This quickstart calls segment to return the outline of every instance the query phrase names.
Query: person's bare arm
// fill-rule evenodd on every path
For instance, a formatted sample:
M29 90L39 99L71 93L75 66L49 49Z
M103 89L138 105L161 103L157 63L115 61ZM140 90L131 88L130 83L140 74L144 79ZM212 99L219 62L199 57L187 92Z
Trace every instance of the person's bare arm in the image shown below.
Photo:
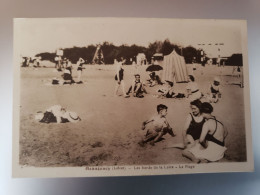
M152 116L152 118L147 120L143 122L142 126L142 130L144 130L146 125L147 124L155 120L154 119Z

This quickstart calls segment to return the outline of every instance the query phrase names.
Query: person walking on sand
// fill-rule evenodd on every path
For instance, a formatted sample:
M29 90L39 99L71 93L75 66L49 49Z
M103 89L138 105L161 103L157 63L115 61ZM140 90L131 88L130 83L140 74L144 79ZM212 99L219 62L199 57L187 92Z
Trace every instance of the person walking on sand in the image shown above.
M79 60L77 62L77 68L78 80L77 84L79 84L83 83L81 79L82 72L83 68L83 64L86 62L81 58L79 58Z
M123 58L117 58L119 59L115 60L116 70L115 80L116 80L115 92L115 96L117 96L117 93L120 86L121 86L124 97L128 97L130 96L126 94L125 89L125 84L123 78L124 80L124 70L122 64L123 64L125 60L121 59Z
M188 158L194 162L194 163L207 162L214 162L219 160L223 158L224 154L227 149L225 146L225 138L227 137L228 133L222 122L218 121L215 116L212 115L213 109L212 105L210 103L206 102L202 104L202 113L205 118L206 118L206 122L204 123L201 135L199 139L196 143L194 147L184 150L182 154L183 156Z
M157 115L152 117L152 118L143 122L142 126L142 130L146 130L146 134L144 138L139 142L137 143L141 146L143 146L148 142L150 142L151 145L153 145L161 139L163 135L167 134L168 132L173 138L175 135L166 118L167 112L168 107L162 104L158 104L160 105L157 105Z

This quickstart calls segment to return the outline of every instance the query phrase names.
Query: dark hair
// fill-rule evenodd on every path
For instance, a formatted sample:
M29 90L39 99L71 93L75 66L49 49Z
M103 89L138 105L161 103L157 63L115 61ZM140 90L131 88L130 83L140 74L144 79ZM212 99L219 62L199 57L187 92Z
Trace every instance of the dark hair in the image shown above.
M215 86L216 85L220 85L220 82L216 81L214 81Z
M193 75L189 75L190 80L193 82L195 81L195 79Z
M166 81L172 88L174 84L174 83L170 81Z
M155 76L155 72L152 72L148 75L152 76Z
M202 109L202 102L201 101L197 99L198 100L195 100L189 103L192 105L196 106L200 111L201 113Z
M158 105L157 106L157 112L159 113L161 110L166 109L167 111L168 107L166 105L160 104Z
M205 103L202 103L202 107L201 111L202 113L211 114L213 112L213 108L211 104L207 102L203 102Z
M115 59L119 62L121 62L123 60L121 56L119 56Z

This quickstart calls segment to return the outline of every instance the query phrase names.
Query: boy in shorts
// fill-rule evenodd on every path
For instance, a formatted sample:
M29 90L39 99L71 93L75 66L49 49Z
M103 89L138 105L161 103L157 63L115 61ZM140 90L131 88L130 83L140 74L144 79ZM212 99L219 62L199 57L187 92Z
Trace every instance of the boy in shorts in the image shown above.
M147 131L147 132L144 138L138 143L140 146L144 146L145 143L150 142L151 145L155 145L153 144L158 141L162 138L162 136L168 133L173 137L176 135L173 133L173 129L170 126L166 118L167 112L168 107L162 104L158 104L160 105L157 105L157 110L158 114L150 119L143 122L142 129L142 130L146 129Z

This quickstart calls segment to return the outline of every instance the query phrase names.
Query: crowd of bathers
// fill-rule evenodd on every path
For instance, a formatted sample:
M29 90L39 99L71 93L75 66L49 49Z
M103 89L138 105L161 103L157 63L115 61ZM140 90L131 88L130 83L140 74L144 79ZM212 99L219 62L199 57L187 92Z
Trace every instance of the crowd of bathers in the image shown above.
M142 98L147 94L145 87L153 87L157 85L163 86L158 89L156 97L165 98L189 98L191 112L187 117L184 128L180 131L177 131L170 126L166 118L168 107L162 103L157 106L157 114L142 123L142 130L146 130L144 137L137 143L143 147L148 143L153 146L167 133L174 137L180 132L180 136L182 136L182 143L175 143L172 148L179 148L183 149L182 155L197 163L205 161L208 162L217 161L222 159L227 148L225 146L225 139L227 135L227 131L222 122L219 121L212 113L214 109L211 103L216 103L221 96L220 89L220 82L219 78L215 78L209 87L209 93L207 97L201 93L193 75L189 75L189 80L185 92L177 92L173 87L174 83L171 81L166 81L162 82L159 76L152 72L149 75L150 77L146 84L141 81L140 74L135 73L133 82L127 91L125 91L123 61L121 58L115 60L116 68L115 81L116 79L115 95L117 95L119 87L121 86L124 97L129 97L131 93L133 97ZM55 105L45 110L47 111L37 113L36 119L43 123L52 123L77 122L81 120L79 116L74 112L68 111L60 105ZM63 77L66 82L73 83L71 62L67 59L65 59L64 67L62 67L64 72ZM84 62L85 61L81 58L77 61L78 82L81 82L81 74Z
M184 127L181 131L181 134L183 142L174 144L173 147L183 149L182 155L196 163L205 162L213 162L222 159L227 148L225 146L225 139L227 135L227 131L222 122L216 119L216 117L212 115L213 109L212 103L217 103L221 97L220 84L220 79L216 76L208 88L208 93L202 93L193 75L189 75L188 83L184 92L176 91L173 87L174 83L171 81L166 81L162 82L158 75L153 72L149 74L150 78L146 84L142 82L138 73L134 75L134 79L128 91L125 91L124 74L124 70L122 64L125 62L121 59L117 59L116 64L116 73L115 77L116 83L115 94L116 96L120 86L121 86L124 97L129 97L129 93L133 95L133 97L143 98L145 93L147 94L146 86L151 87L158 85L162 86L157 92L156 97L167 98L189 98L191 112L187 117ZM168 106L161 104L157 105L157 114L149 119L143 122L142 126L142 130L146 130L144 137L138 144L142 147L149 143L153 146L167 133L174 137L177 133L169 124L166 118Z
M221 97L220 82L219 77L215 77L208 87L206 92L202 92L199 87L193 75L188 75L188 82L186 88L182 91L178 90L173 86L175 85L173 81L167 81L169 80L162 81L160 77L154 72L149 73L149 78L146 82L142 82L140 74L136 70L135 72L133 80L128 90L125 89L124 75L124 71L123 66L124 61L122 58L118 58L115 62L116 68L115 80L116 82L115 91L114 93L117 97L119 88L121 87L124 97L127 98L132 94L133 97L142 98L147 94L146 87L153 87L159 85L159 89L152 95L153 97L164 98L176 98L178 99L183 98L187 98L191 101L198 99L200 99L203 101L213 103L217 103Z

